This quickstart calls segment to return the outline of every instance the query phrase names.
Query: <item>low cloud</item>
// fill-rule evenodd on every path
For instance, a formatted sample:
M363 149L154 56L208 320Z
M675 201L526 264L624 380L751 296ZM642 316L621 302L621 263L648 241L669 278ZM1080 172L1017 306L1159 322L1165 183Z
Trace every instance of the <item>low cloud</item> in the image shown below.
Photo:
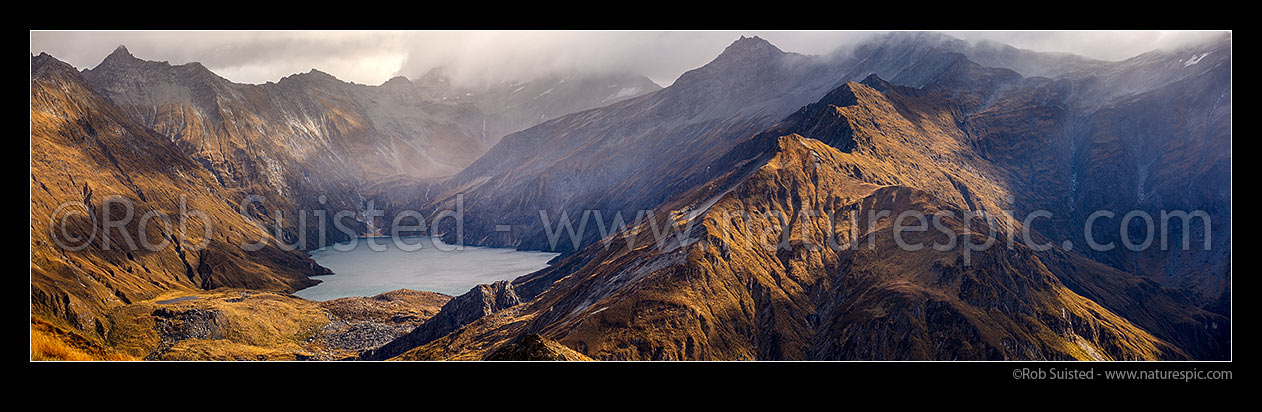
M1170 50L1208 40L1223 32L1205 31L1028 31L1023 32L1003 31L991 31L987 32L944 32L949 35L968 40L991 40L1030 50L1054 52L1066 52L1101 60L1120 61L1153 50Z
M384 32L377 31L155 32L111 31L107 32L31 32L31 53L47 52L81 69L94 67L119 44L125 44L136 57L179 64L197 61L230 80L245 83L273 82L287 75L319 69L344 80L367 84L379 84L398 74L415 79L436 66L446 66L456 82L477 83L518 80L556 72L620 72L642 74L665 86L673 82L680 74L709 62L739 36L759 35L786 51L820 55L876 34L871 32L825 31L793 32L688 31L680 32L634 31L569 32L565 31L452 31ZM1119 60L1158 48L1170 48L1202 40L1216 33L1192 32L948 32L953 36L971 40L993 40L1032 50L1070 52L1098 59Z

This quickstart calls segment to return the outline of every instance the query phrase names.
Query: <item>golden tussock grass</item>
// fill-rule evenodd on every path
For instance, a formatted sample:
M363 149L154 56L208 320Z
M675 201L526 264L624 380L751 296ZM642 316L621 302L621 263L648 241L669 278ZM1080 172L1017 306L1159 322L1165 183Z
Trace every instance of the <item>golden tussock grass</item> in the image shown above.
M32 319L31 328L31 361L129 361L137 359L128 355L105 349L83 337L71 332L66 331L50 324L36 319Z

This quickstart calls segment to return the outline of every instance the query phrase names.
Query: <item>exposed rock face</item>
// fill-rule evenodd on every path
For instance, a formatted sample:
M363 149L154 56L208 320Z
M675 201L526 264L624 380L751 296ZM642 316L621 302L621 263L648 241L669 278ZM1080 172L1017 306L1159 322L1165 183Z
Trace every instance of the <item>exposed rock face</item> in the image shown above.
M377 349L364 352L360 358L365 360L384 360L392 358L408 350L425 344L442 337L482 317L522 303L521 302L509 281L500 281L489 285L478 285L468 292L447 302L437 314L407 334Z
M174 310L167 308L159 308L152 313L155 323L155 329L159 336L159 347L145 358L151 360L160 359L163 353L167 351L177 342L190 339L224 339L220 311L200 309Z
M359 352L380 347L407 334L435 315L452 297L438 293L401 289L369 297L350 297L321 302L319 306L330 313L331 322L322 328L313 342L328 351L348 358Z

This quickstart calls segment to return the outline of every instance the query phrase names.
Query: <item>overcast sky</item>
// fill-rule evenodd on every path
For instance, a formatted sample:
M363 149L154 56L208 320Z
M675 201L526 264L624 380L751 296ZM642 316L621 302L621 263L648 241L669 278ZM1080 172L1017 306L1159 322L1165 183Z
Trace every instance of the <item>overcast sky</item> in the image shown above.
M315 68L347 81L377 85L398 74L415 79L434 66L445 65L461 80L516 80L558 70L601 71L618 70L645 75L664 87L685 71L704 65L740 36L758 35L786 51L820 55L871 36L872 32L819 31L805 32L715 31L675 32L642 31L626 32L475 31L371 32L360 31L172 32L111 32L31 32L31 54L46 52L80 69L94 67L120 44L125 44L135 57L179 64L198 61L226 79L242 83L263 83ZM989 39L1032 50L1068 52L1103 60L1120 60L1158 48L1169 48L1199 41L1215 33L1130 31L1126 32L946 32L953 36L970 40Z

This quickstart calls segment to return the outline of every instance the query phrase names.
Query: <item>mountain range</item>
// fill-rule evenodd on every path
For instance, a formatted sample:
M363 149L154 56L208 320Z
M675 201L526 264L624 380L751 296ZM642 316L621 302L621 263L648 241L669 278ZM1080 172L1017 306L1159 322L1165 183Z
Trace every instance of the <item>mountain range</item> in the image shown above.
M814 56L785 52L761 38L740 38L711 61L661 88L639 75L556 75L525 82L473 87L456 85L438 68L415 81L399 77L376 87L346 83L317 70L261 85L234 84L195 63L176 66L137 59L121 47L95 68L79 71L47 55L32 56L32 310L39 318L110 345L112 330L131 330L109 314L178 290L188 293L226 288L288 293L315 283L308 277L326 272L299 250L271 247L248 253L229 246L243 238L268 237L306 250L342 239L311 240L316 222L294 223L275 215L303 210L363 209L369 201L386 211L378 220L359 216L357 233L376 234L402 210L421 210L439 224L433 231L452 243L562 252L549 268L454 297L408 332L354 355L361 359L839 360L961 359L1202 360L1230 359L1230 35L1176 50L1154 51L1121 61L1101 61L1068 54L1033 52L991 42L970 43L938 33L889 33L836 53ZM82 251L61 251L44 230L67 200L113 214L103 197L119 193L153 210L175 211L181 194L218 224L208 248L186 253L179 248L140 255L91 245ZM952 213L943 227L1010 247L970 251L901 248L892 237L893 218L861 218L881 210ZM1123 240L1122 215L1129 211L1204 211L1209 218L1174 225L1170 244L1209 242L1210 248L1089 249L1090 242L1125 244L1143 239L1133 219ZM833 215L855 213L860 232L837 229ZM1082 223L1098 209L1117 212L1084 234ZM576 235L557 239L558 219L572 218ZM453 207L464 211L459 223L432 218ZM267 197L252 210L240 206L249 194ZM832 241L861 248L822 248ZM1023 219L1037 211L1049 212L1045 219ZM917 240L943 240L928 231ZM998 229L985 236L988 217Z

